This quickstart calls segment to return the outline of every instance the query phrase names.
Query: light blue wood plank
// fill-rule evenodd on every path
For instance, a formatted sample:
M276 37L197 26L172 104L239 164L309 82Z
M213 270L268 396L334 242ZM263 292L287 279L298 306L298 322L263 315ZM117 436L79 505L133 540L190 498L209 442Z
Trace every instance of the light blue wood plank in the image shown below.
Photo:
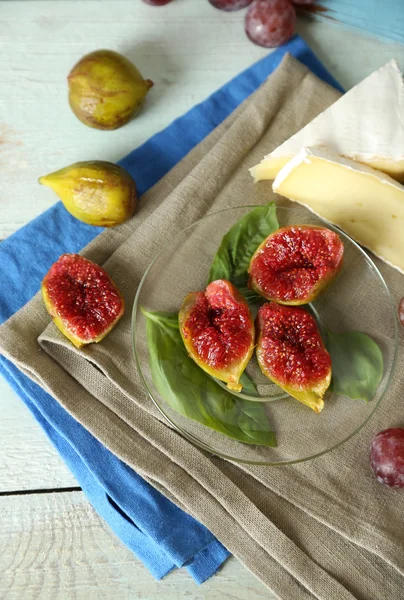
M390 40L404 44L404 0L319 0L318 6L328 10L323 11L317 10L314 12L315 18L322 20L329 20L331 19L348 27L366 32L379 38Z

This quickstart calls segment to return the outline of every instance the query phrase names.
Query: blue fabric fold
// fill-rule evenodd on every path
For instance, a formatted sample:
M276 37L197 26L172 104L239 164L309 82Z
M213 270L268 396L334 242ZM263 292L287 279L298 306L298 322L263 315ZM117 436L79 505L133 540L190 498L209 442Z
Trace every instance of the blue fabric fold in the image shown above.
M160 578L176 567L185 566L197 583L201 583L214 574L230 554L220 542L201 524L176 506L109 451L59 405L57 401L24 375L4 357L0 357L0 372L25 403L76 478L93 507L122 541L145 565L155 578ZM286 52L290 52L323 80L341 89L301 38L296 37L288 43L249 68L124 158L119 163L130 172L137 184L139 194L143 194L162 177L254 91L279 64ZM25 304L38 290L42 279L53 262L64 252L78 252L103 229L88 226L74 219L59 202L4 241L0 247L0 322L3 322Z

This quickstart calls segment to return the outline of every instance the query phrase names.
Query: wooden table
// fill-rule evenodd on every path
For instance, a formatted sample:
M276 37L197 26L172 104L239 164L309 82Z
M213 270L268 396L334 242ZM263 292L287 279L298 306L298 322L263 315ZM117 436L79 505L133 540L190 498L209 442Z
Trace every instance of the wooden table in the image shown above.
M246 67L267 54L267 50L250 44L243 33L243 12L225 13L213 9L206 0L176 0L166 7L149 7L139 0L121 1L31 1L0 2L0 239L4 239L55 202L54 193L36 183L38 176L76 161L91 159L118 160ZM274 597L235 558L230 559L216 576L198 588L183 569L170 574L161 582L156 582L144 567L117 539L89 505L76 482L23 404L4 381L0 381L0 597L9 600L31 600L135 598L172 600L185 597L192 599L249 599ZM156 82L144 111L136 120L119 130L107 133L85 128L71 113L67 102L66 75L73 64L85 53L101 47L118 50L132 59L144 75ZM339 81L348 88L395 55L404 67L404 47L375 40L332 24L300 19L298 31Z

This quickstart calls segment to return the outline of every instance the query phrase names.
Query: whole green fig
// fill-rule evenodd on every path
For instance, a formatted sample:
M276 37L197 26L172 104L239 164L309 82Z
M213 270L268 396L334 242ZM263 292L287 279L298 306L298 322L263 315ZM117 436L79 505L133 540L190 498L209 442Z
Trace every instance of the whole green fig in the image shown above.
M118 53L110 50L97 50L85 56L73 67L68 76L69 96L69 102L72 109L77 118L89 127L106 130L116 129L128 122L133 115L140 109L147 93L154 83L149 80L144 80L137 68L126 58Z
M39 178L39 183L48 186L56 192L69 212L79 220L91 225L105 227L112 227L124 222L132 216L135 210L137 197L135 183L131 176L121 166L105 161L85 161L76 163Z

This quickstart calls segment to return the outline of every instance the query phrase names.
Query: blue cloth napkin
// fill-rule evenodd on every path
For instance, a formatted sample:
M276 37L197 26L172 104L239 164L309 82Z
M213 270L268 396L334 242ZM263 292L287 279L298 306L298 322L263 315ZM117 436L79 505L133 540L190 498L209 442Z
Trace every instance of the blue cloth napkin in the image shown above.
M199 584L210 577L230 554L205 527L177 507L99 443L82 425L77 422L51 397L4 358L0 356L0 371L27 406L46 433L76 478L90 502L115 533L145 565L156 578L160 578L176 567L184 566ZM130 172L137 184L139 194L143 194L163 176L220 123L247 97L253 92L279 64L286 52L290 52L322 79L340 89L337 83L325 69L302 39L296 37L290 42L252 66L123 159L120 164ZM42 279L53 262L64 252L78 252L100 232L101 228L90 227L71 217L59 202L2 243L0 247L0 322L3 322L27 302L38 290Z

